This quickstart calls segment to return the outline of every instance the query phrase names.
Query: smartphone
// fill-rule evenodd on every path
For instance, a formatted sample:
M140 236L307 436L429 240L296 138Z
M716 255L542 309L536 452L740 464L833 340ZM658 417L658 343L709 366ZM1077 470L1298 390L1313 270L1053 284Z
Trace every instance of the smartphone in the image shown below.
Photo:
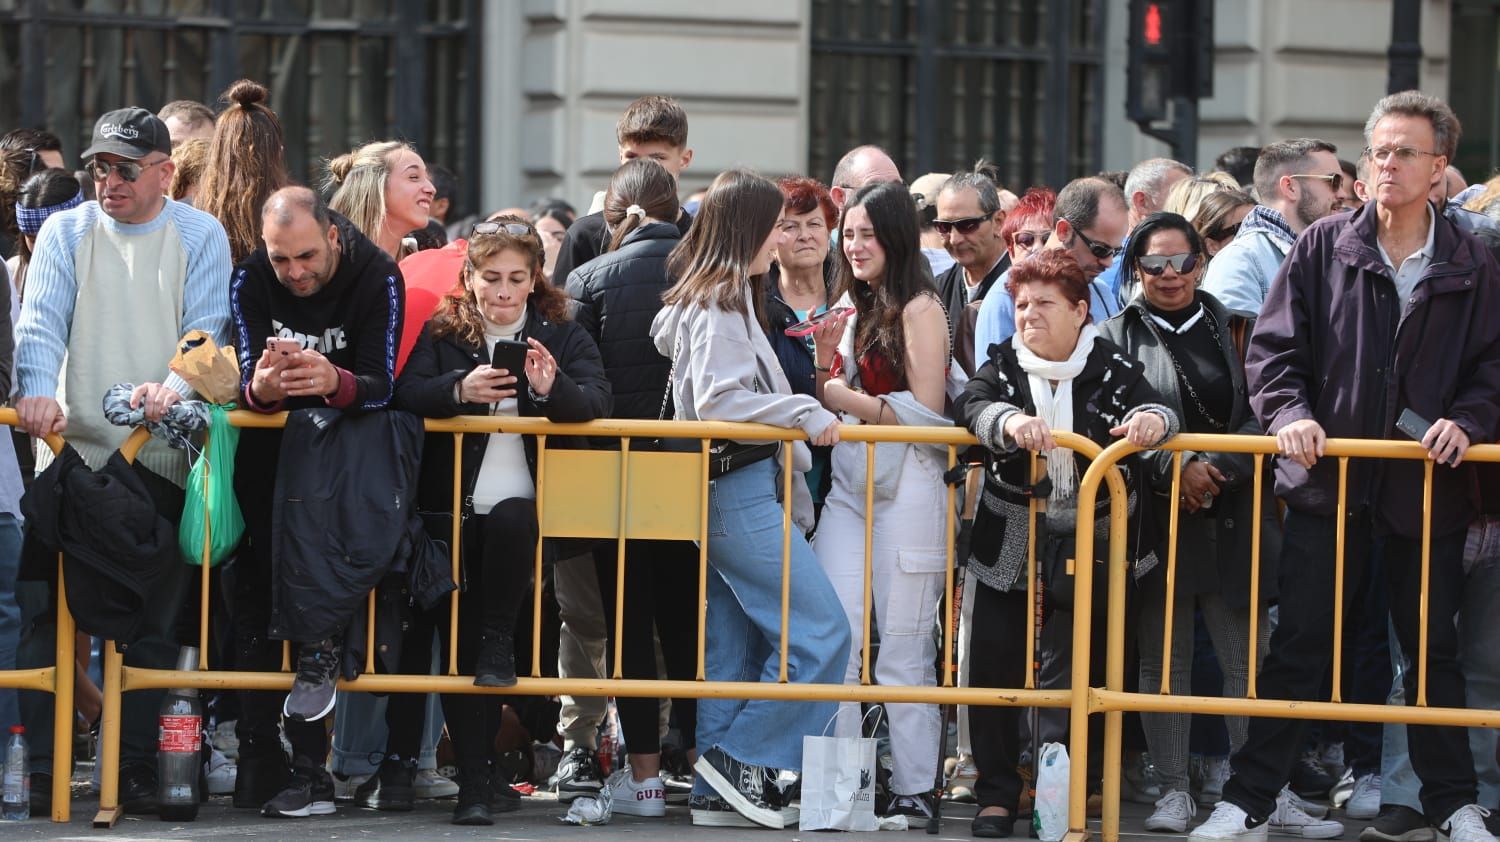
M1408 408L1403 411L1396 421L1396 428L1418 442L1424 439L1433 422L1428 421Z
M283 356L287 356L293 353L303 350L301 343L294 339L277 337L268 337L266 341L266 349L274 353L279 353Z
M507 370L509 374L518 378L514 388L519 390L524 389L527 381L525 370L525 362L527 353L530 348L529 344L523 341L501 339L497 341L494 347L491 363L492 368Z
M786 328L784 332L787 336L798 337L803 337L812 333L823 320L836 316L851 313L855 308L847 307L837 307L813 316L808 319Z

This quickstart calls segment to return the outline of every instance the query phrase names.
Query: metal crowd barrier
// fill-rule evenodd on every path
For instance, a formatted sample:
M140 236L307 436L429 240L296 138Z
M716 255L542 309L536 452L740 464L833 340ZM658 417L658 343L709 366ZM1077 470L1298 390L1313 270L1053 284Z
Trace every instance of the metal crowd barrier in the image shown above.
M1161 680L1159 688L1141 687L1134 693L1124 691L1125 637L1135 633L1125 625L1126 586L1129 572L1124 553L1124 522L1112 520L1105 688L1089 688L1084 706L1072 708L1070 828L1083 828L1087 747L1086 717L1090 713L1105 714L1102 833L1105 842L1118 842L1123 711L1208 714L1500 728L1500 711L1430 707L1427 702L1427 638L1431 535L1433 463L1420 443L1384 440L1329 439L1323 459L1337 459L1339 484L1333 613L1332 691L1328 702L1258 699L1256 679L1259 592L1262 518L1261 506L1266 455L1278 453L1276 438L1267 436L1180 434L1157 449L1174 452L1172 500L1179 498L1183 451L1254 453L1253 507L1249 591L1250 610L1246 699L1173 695L1170 690L1172 615L1177 562L1176 540L1179 507L1172 505L1169 551L1165 561L1166 591ZM1351 704L1341 699L1343 658L1347 472L1350 458L1424 460L1420 644L1414 657L1418 688L1414 706ZM1111 445L1094 459L1078 486L1077 558L1093 557L1093 506L1101 480L1115 485L1118 461L1141 449L1122 440ZM1073 686L1088 683L1087 630L1075 623ZM1080 619L1089 617L1092 597L1086 565L1080 565L1074 609ZM1464 455L1465 462L1500 462L1500 445L1473 445Z
M540 418L461 417L426 421L427 431L454 435L454 511L461 505L462 434L503 432L536 435L538 448L536 487L540 537L616 540L619 581L624 579L626 539L693 540L700 545L696 679L692 681L622 679L621 674L625 587L617 587L613 677L599 680L546 678L540 675L542 548L539 540L535 562L532 673L507 689L481 688L457 673L458 592L452 594L449 666L446 676L377 674L372 593L364 672L354 681L340 681L340 690L378 692L435 692L546 695L699 697L984 705L1073 708L1075 723L1086 699L1087 681L1075 681L1071 690L1037 690L1029 674L1022 688L964 688L955 686L953 633L943 635L944 670L937 687L871 685L871 550L874 483L867 484L864 595L866 625L861 641L864 665L860 685L789 684L787 677L788 619L792 483L801 480L792 472L783 472L782 612L778 682L707 682L704 677L709 451L711 439L789 441L806 439L800 431L762 425L703 422L606 420L579 424L555 424ZM197 671L127 667L111 642L104 645L104 705L100 742L100 806L93 826L112 827L123 815L118 796L120 703L123 692L180 687L204 689L287 690L291 684L289 648L284 644L282 672L213 671L209 659L209 567L202 566L199 661ZM949 468L956 466L960 450L977 443L964 429L862 425L842 427L842 440L865 443L868 475L873 475L876 442L932 443L947 446ZM701 439L699 453L632 450L631 441L661 437ZM620 438L618 451L546 448L548 437ZM946 593L953 594L956 490L949 486L946 509L948 522ZM280 428L286 414L263 415L239 411L228 414L233 425L248 428ZM1104 471L1119 523L1124 521L1125 489L1118 471ZM1091 458L1101 449L1082 436L1060 431L1057 441ZM1035 612L1037 576L1033 546L1027 571L1031 610ZM454 518L451 552L455 582L459 574L458 518ZM957 629L954 605L949 599L944 629ZM1027 662L1033 662L1036 642L1028 631ZM139 429L128 442L136 447L145 440ZM121 448L129 459L135 449Z

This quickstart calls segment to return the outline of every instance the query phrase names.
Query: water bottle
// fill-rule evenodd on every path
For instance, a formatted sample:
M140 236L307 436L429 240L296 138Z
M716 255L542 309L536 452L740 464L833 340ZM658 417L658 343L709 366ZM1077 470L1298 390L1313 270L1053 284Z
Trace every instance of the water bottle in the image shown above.
M158 786L158 814L163 821L192 821L196 818L203 791L201 787L202 757L203 710L197 689L170 689L164 697L160 710L157 760ZM196 669L198 651L195 646L180 647L176 669L180 671Z
M0 819L7 821L24 821L30 817L29 749L24 734L25 728L19 724L10 728L10 737L7 743L3 779L3 807L0 811Z

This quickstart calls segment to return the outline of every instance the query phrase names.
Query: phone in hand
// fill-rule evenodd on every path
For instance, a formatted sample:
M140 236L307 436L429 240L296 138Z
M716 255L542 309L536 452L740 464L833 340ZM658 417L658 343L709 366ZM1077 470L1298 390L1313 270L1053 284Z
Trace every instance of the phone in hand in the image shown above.
M854 312L854 308L845 306L833 308L822 313L813 316L803 321L788 327L784 331L785 335L793 337L804 337L814 332L821 322L829 318Z
M1396 428L1418 442L1423 440L1433 423L1420 416L1408 408L1403 411L1396 421Z
M511 375L516 377L517 381L513 388L519 390L524 389L527 382L527 377L525 371L525 364L527 353L530 349L529 344L523 341L501 339L496 342L492 354L491 366L496 369L504 369Z
M303 350L301 343L294 339L277 337L268 337L266 341L266 348L273 353L278 353L282 356L286 356Z

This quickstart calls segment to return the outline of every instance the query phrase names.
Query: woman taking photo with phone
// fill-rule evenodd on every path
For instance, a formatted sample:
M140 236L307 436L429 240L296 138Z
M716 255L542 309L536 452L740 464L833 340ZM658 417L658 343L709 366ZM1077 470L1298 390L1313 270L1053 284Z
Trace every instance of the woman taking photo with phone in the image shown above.
M949 343L948 322L937 292L923 270L916 208L905 186L892 182L870 185L857 192L844 209L838 263L838 302L854 306L854 314L826 319L815 332L819 394L826 408L841 415L846 424L950 425L943 413ZM935 684L936 643L932 635L947 562L944 515L946 447L891 443L877 447L875 477L866 477L866 445L850 442L834 447L831 486L814 543L817 555L840 597L854 640L863 640L864 617L866 482L874 482L872 577L874 621L879 631L880 656L871 673L877 684L923 686ZM936 704L887 704L894 764L890 802L875 804L879 814L905 815L910 826L924 827L931 816L940 723ZM847 702L840 707L838 737L860 736L861 705ZM862 652L855 648L845 666L844 683L860 682Z
M580 326L566 318L566 297L543 278L543 244L531 224L509 216L473 226L458 296L447 296L415 345L396 387L396 407L430 418L449 418L460 415L544 417L559 423L584 422L609 415L611 392L594 342ZM462 436L461 518L461 559L466 587L459 604L458 673L475 675L478 687L507 687L516 684L515 625L531 587L538 532L535 506L536 438L503 432ZM454 823L490 825L495 734L499 729L500 703L491 697L445 694L444 709L459 767L460 787ZM419 499L436 539L451 541L453 435L432 433L426 439ZM490 361L507 357L507 342L525 344L523 370L495 368ZM449 621L438 618L436 631L446 638Z
M678 281L663 296L665 307L654 320L652 334L657 350L672 360L669 394L678 420L762 423L802 430L816 445L837 443L838 420L809 395L793 395L753 310L753 278L769 269L778 240L783 196L772 182L746 171L730 170L716 177L691 228L668 261L668 273ZM781 497L784 471L805 472L810 462L807 444L798 441L775 445L729 443L725 451L736 463L710 480L705 671L709 681L761 681L778 673L781 638L782 546L790 542L790 599L787 648L789 680L799 683L837 683L848 656L849 629L836 595L803 536L813 523L811 502L801 476L791 481L794 534L785 535ZM722 824L724 810L731 809L759 825L778 829L791 819L773 782L778 769L801 770L803 736L818 733L836 709L832 703L704 698L698 704L698 755L692 805L695 824Z

